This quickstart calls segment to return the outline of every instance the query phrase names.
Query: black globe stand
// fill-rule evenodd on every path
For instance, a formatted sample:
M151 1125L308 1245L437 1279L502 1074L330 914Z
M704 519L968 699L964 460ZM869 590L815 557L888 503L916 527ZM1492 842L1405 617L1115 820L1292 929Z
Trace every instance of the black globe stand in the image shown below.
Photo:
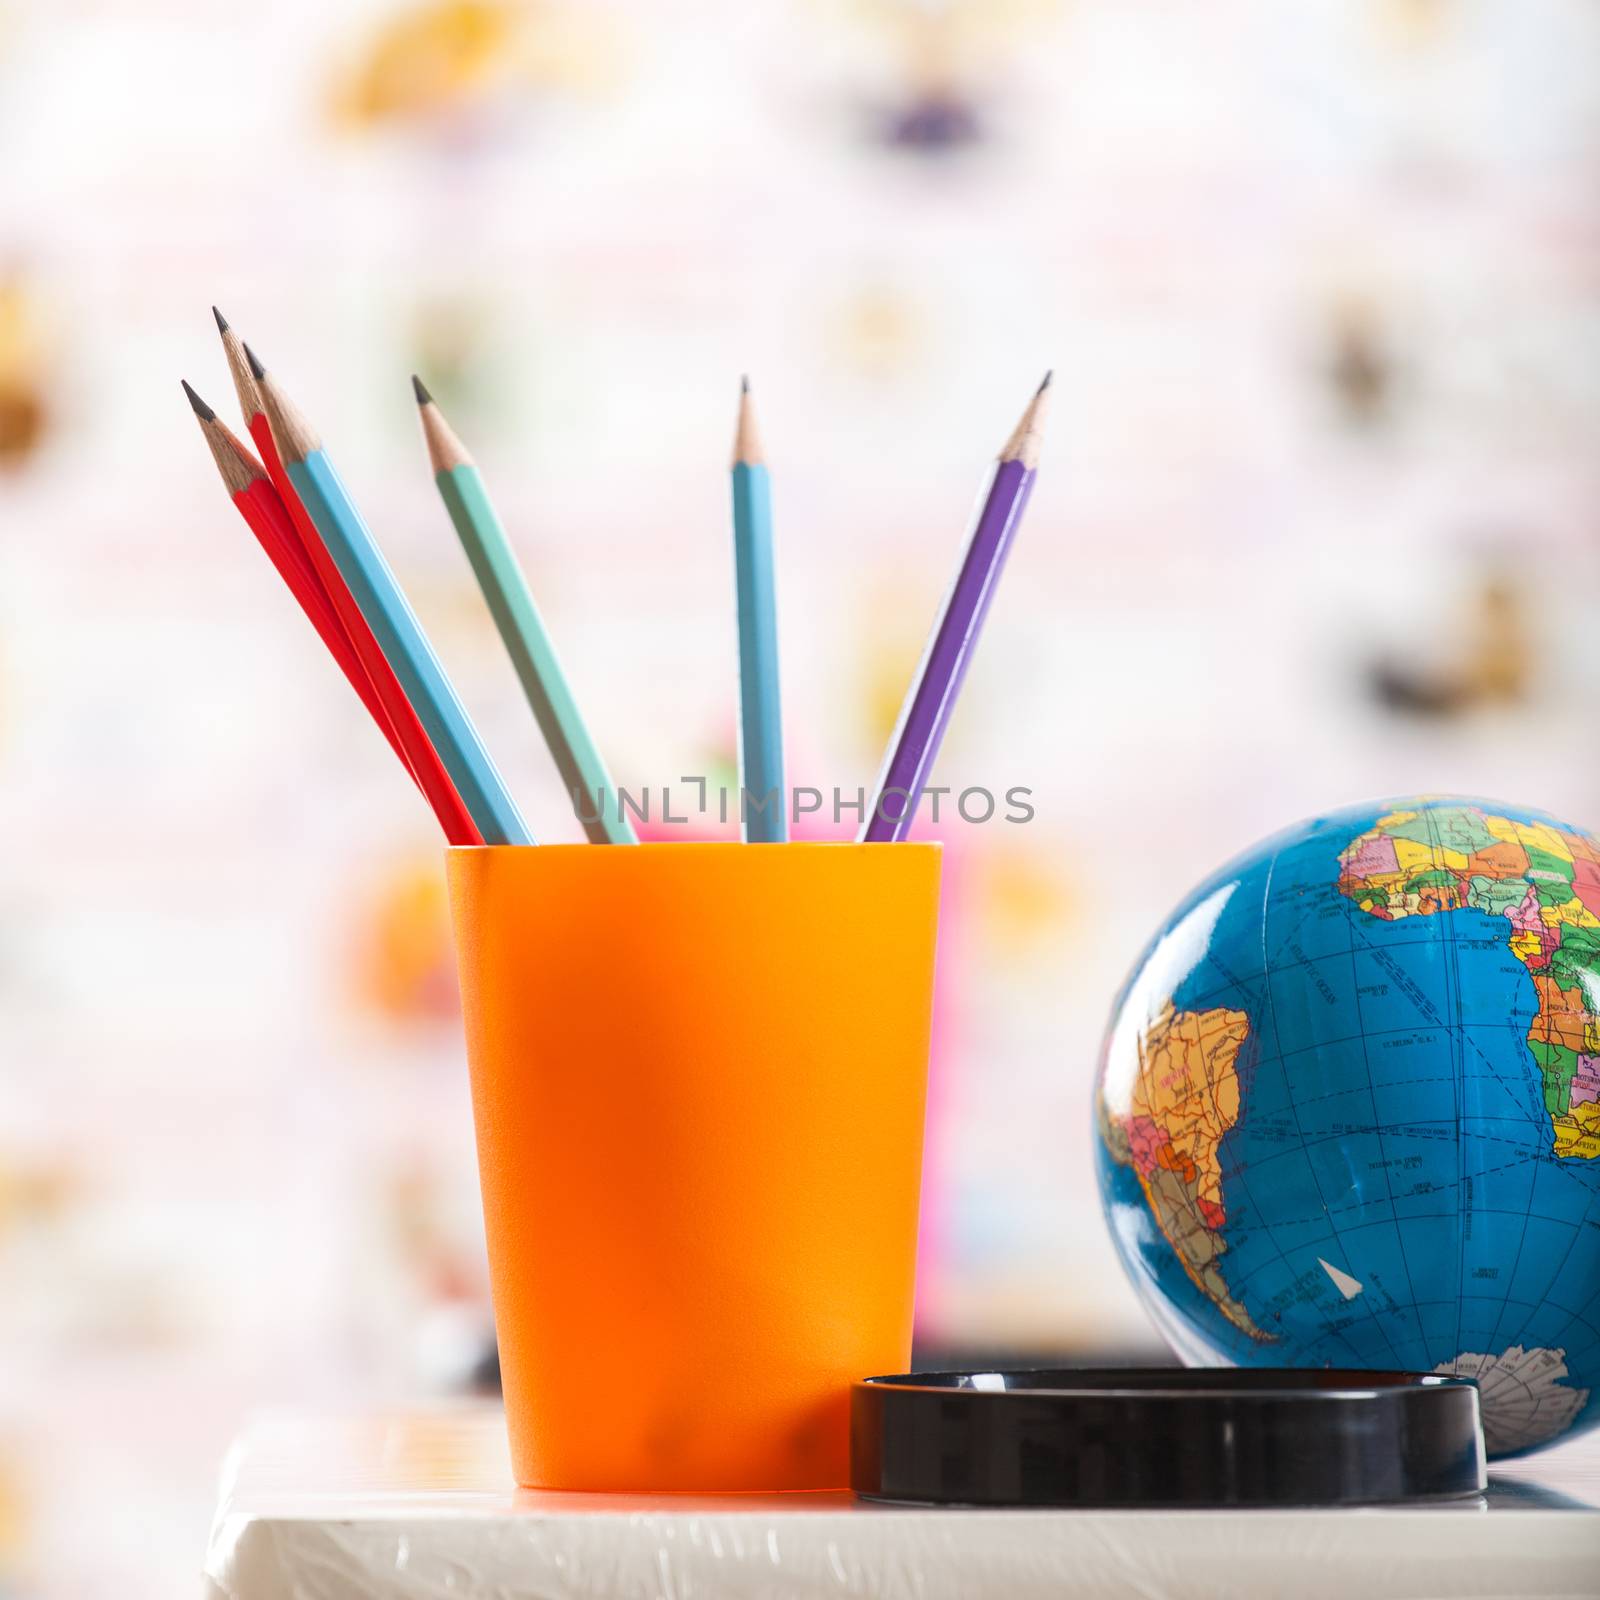
M1487 1482L1476 1385L1471 1380L1425 1374L1314 1369L1086 1369L918 1374L869 1378L855 1385L852 1396L852 1488L865 1499L916 1504L1150 1509L1357 1506L1444 1499L1483 1492Z

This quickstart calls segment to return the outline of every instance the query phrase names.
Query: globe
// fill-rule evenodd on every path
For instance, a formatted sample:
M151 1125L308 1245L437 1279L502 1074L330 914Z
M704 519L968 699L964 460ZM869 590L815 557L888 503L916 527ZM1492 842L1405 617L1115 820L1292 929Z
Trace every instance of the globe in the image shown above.
M1406 1369L1476 1378L1490 1456L1523 1453L1600 1422L1600 938L1600 841L1544 814L1483 800L1426 798L1341 811L1292 828L1245 854L1195 889L1142 953L1114 1006L1097 1077L1097 1163L1104 1209L1120 1257L1163 1334L1188 1364Z

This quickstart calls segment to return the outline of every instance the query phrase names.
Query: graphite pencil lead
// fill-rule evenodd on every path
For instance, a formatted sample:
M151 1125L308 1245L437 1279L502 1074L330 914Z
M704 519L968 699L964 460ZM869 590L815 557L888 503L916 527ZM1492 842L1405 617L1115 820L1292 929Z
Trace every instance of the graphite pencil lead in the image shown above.
M265 378L266 372L264 366L248 344L244 343L243 348L252 376L259 382Z
M213 304L212 309L219 333L225 334L229 332L230 324L217 306Z
M748 394L750 389L750 383L748 374L741 375L741 394Z
M433 398L419 376L413 374L411 379L414 392L418 405L423 406L432 403Z
M1037 392L1041 393L1051 385L1053 377L1053 368L1047 370Z
M187 381L180 379L181 385L195 413L202 421L207 422L215 421L215 412L197 393Z

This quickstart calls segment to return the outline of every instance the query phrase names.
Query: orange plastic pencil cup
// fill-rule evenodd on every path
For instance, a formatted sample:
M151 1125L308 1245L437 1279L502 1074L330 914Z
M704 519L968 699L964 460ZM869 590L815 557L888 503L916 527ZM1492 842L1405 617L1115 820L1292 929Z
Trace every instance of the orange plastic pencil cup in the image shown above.
M848 1485L848 1385L866 1375L904 1369L909 1359L940 856L936 844L647 844L628 851L545 845L451 850L449 860L489 1256L513 1465L520 1485L552 1489L723 1492L833 1489Z

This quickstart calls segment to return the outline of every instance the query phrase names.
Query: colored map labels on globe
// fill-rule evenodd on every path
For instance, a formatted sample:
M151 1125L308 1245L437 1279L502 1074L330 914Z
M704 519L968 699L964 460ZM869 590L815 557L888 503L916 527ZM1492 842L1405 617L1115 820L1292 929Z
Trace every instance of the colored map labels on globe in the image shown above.
M1593 1159L1600 1155L1600 895L1600 851L1585 835L1545 823L1521 822L1466 805L1391 812L1341 854L1340 889L1370 915L1386 919L1447 914L1467 906L1505 919L1507 948L1533 973L1538 1004L1526 1039L1542 1076L1557 1156Z
M1144 953L1116 1006L1102 1061L1098 1103L1101 1186L1118 1250L1161 1328L1187 1361L1363 1366L1458 1372L1479 1378L1491 1452L1524 1450L1599 1419L1589 1400L1600 1383L1600 937L1600 846L1588 834L1514 807L1429 799L1325 817L1266 842L1197 889Z
M1103 1119L1102 1134L1117 1160L1134 1165L1159 1226L1195 1285L1241 1330L1257 1340L1268 1338L1229 1292L1218 1262L1226 1247L1222 1237L1226 1214L1221 1192L1220 1144L1240 1114L1240 1088L1235 1064L1250 1027L1245 1013L1223 1009L1175 1014L1169 1004L1140 1040L1141 1060L1128 1116Z

